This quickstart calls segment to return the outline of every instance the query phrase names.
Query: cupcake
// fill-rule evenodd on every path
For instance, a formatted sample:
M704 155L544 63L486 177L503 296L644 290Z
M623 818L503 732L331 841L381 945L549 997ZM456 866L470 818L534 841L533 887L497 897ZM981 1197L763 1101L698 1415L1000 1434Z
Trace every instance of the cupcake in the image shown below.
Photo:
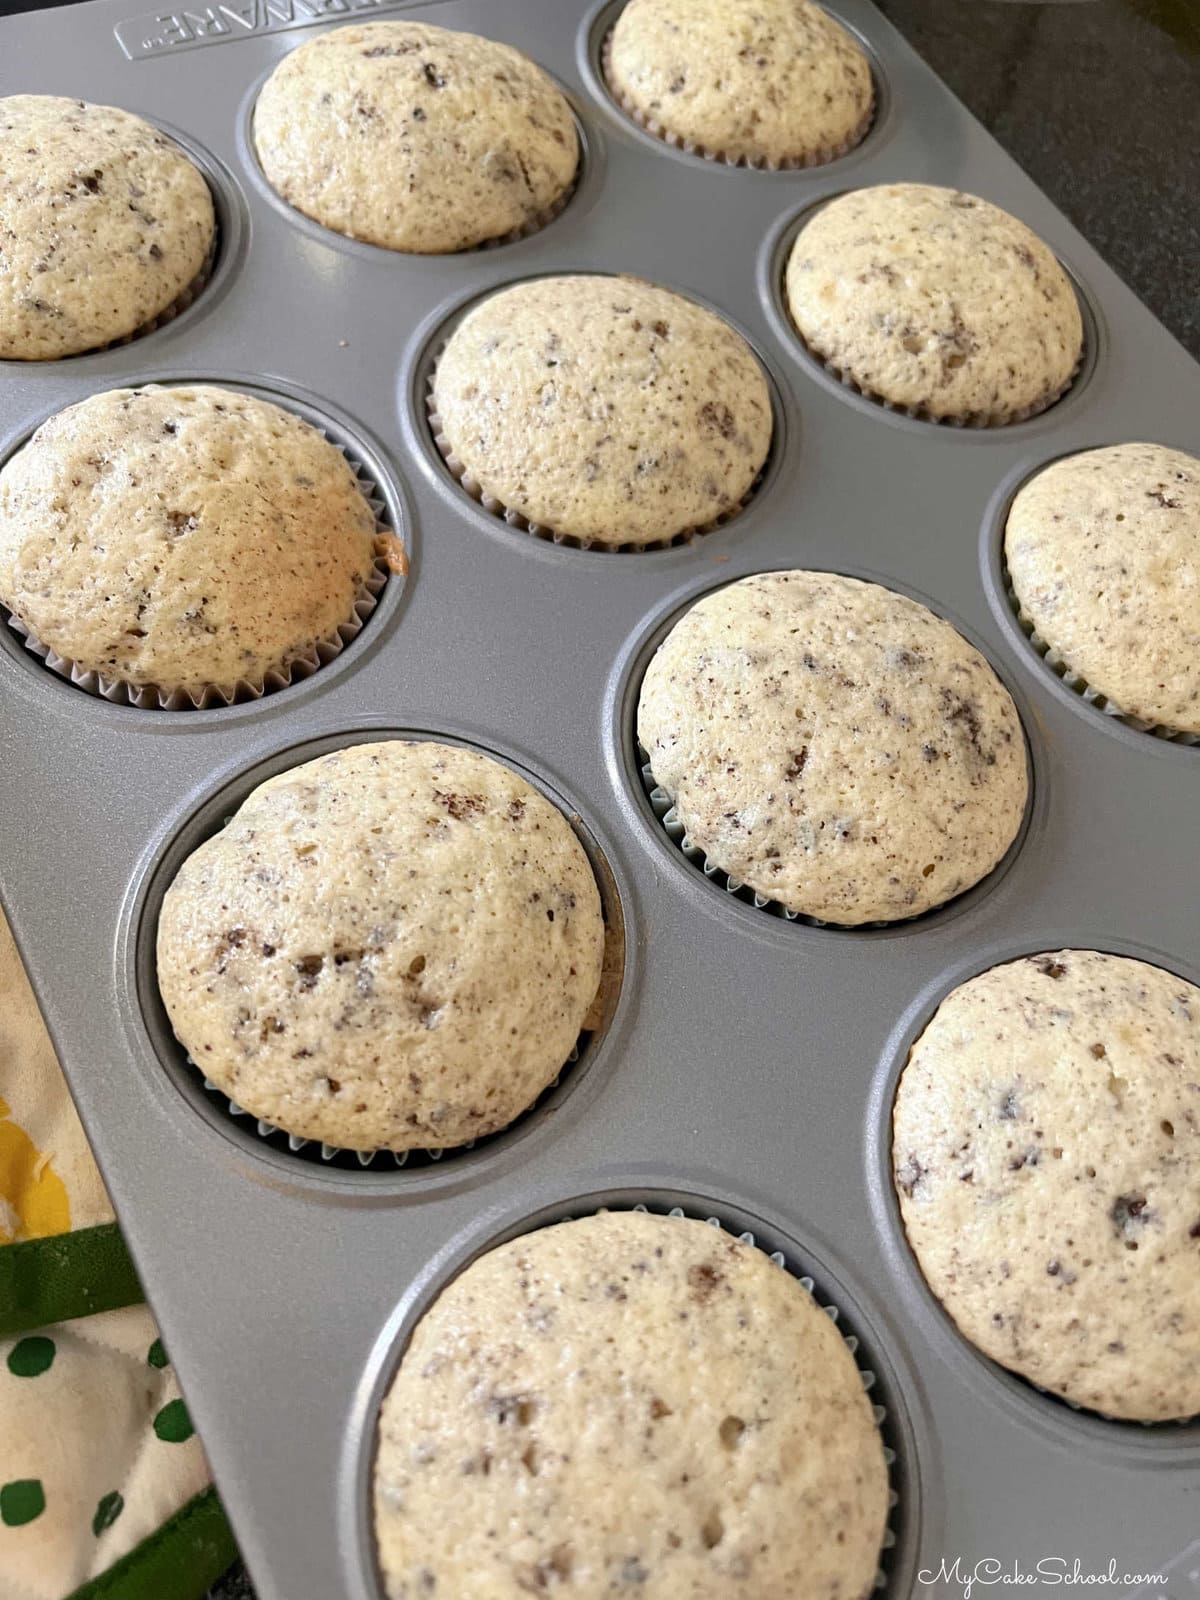
M638 705L637 731L655 783L666 793L687 842L715 868L791 913L847 926L909 918L940 905L980 881L1004 855L1022 823L1028 789L1025 748L1016 706L986 660L947 623L915 601L878 585L823 572L790 571L749 576L703 597L677 622L647 667Z
M1066 1401L1119 1418L1152 1423L1200 1412L1200 989L1169 972L1137 960L1085 950L1063 950L1012 961L974 977L948 995L912 1049L897 1090L894 1113L894 1177L906 1233L926 1280L964 1336L990 1358Z
M1050 406L1069 386L1084 351L1082 323L1076 291L1051 250L1021 222L985 200L954 190L915 184L894 184L852 191L823 206L800 230L786 265L786 300L796 327L809 349L841 377L874 399L941 421L993 426L1020 420Z
M812 166L845 152L862 139L870 123L874 88L868 59L852 35L810 0L630 0L620 15L606 47L606 76L621 107L648 131L674 145L733 164L774 169Z
M1184 452L1153 444L1132 443L1070 455L1042 470L1024 485L1013 501L1005 531L1005 559L1021 617L1053 662L1111 709L1168 732L1200 735L1200 461Z
M594 275L533 279L491 295L460 322L437 361L430 401L438 445L467 489L536 532L586 545L640 547L664 544L713 526L739 509L765 465L773 431L770 395L762 367L743 338L715 314L668 290L635 278Z
M564 1222L519 1237L480 1256L441 1292L414 1331L382 1408L374 1473L375 1532L388 1600L440 1594L507 1600L561 1590L578 1600L633 1594L723 1600L738 1592L762 1600L860 1600L872 1590L885 1528L888 1492L884 1451L859 1371L834 1323L796 1279L754 1247L700 1221L623 1211Z
M216 228L212 198L205 178L183 151L156 128L124 110L54 96L18 95L0 99L0 240L0 359L38 361L70 356L128 338L181 306L182 298L197 289L212 257Z
M370 607L377 540L375 514L344 454L298 415L243 393L204 385L106 391L53 415L0 470L0 601L28 634L86 684L94 674L103 693L118 685L145 704L200 703L216 695L227 700L280 685L301 660L313 667L362 624L356 608Z
M340 27L318 36L286 55L262 88L254 113L253 138L268 183L292 206L335 232L395 250L423 254L464 250L540 227L565 201L575 179L580 154L576 125L568 102L547 75L524 55L505 44L413 20Z
M437 743L394 740L339 749L259 785L226 826L186 859L163 899L157 938L158 987L178 1039L205 1076L240 1107L292 1135L358 1151L450 1148L509 1125L556 1078L574 1048L600 984L604 938L599 892L586 854L564 816L525 780L486 755Z

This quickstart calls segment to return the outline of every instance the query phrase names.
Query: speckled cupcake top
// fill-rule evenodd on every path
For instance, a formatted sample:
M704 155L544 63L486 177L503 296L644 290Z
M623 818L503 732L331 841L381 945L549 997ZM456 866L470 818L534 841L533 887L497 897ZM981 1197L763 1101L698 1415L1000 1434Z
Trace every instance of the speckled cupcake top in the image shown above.
M629 0L613 30L607 59L611 87L632 113L653 125L653 129L729 161L771 166L825 159L859 140L866 131L873 99L872 74L864 52L848 32L810 0Z
M1146 722L1200 735L1200 459L1157 444L1131 443L1065 457L1043 470L1023 486L1012 503L1005 534L1006 563L1021 609L1048 646L1116 708Z
M1004 423L1045 408L1066 389L1082 355L1083 333L1078 301L1069 279L1048 247L1021 222L985 200L953 190L917 184L897 184L852 191L821 208L799 232L786 267L786 296L793 319L808 346L861 389L884 401L938 418Z
M381 1411L374 1499L380 1563L389 1600L479 1596L504 1600L560 1591L578 1600L645 1594L659 1600L725 1600L737 1593L763 1600L860 1600L871 1592L886 1520L887 1482L882 1445L858 1371L836 1327L793 1276L755 1249L702 1222L623 1211L562 1223L518 1238L479 1257L443 1291L416 1327Z
M20 95L0 99L0 359L49 360L95 349L135 333L169 308L197 280L215 239L214 207L206 180L182 150L157 129L124 110L59 97Z
M203 385L105 391L54 415L0 471L0 599L40 642L83 669L132 685L155 685L164 692L257 684L348 622L374 563L375 517L343 454L306 421L279 407L234 391Z
M254 113L254 141L266 178L287 202L327 227L357 239L411 253L453 253L540 223L574 181L579 159L578 135L569 104L545 73L518 50L494 41L412 20L341 27L320 35L287 54L262 89Z
M436 368L433 401L443 446L485 494L543 529L587 542L612 545L658 543L711 524L739 508L766 460L772 433L771 399L763 371L746 342L717 315L666 289L627 277L574 276L531 280L491 296L467 315L449 340Z
M1027 795L1026 755L1016 707L986 660L949 625L920 604L881 586L824 572L790 571L752 575L702 598L676 623L648 666L638 703L638 735L658 784L669 794L686 834L712 865L792 912L845 925L911 917L940 904L979 881L1000 859L1019 830Z
M599 893L588 859L563 815L525 780L479 752L427 742L392 741L352 746L306 763L258 786L225 828L187 858L163 900L157 947L159 989L178 1038L205 1075L248 1111L298 1136L356 1150L437 1148L462 1144L505 1127L555 1079L574 1046L599 987L604 939Z
M894 1116L895 1179L907 1234L930 1286L968 1339L991 1358L1071 1402L1122 1418L1156 1422L1200 1412L1200 988L1138 960L1081 950L1061 950L994 967L949 994L914 1046L897 1091Z

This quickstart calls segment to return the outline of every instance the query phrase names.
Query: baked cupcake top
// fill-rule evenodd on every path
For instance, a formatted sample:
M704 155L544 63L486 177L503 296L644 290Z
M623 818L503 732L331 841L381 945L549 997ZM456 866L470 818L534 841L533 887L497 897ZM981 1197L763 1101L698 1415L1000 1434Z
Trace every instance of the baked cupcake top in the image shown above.
M793 912L844 925L907 918L933 908L980 881L1002 857L1020 828L1027 796L1026 756L1017 709L987 661L946 622L915 601L875 584L822 572L790 571L749 576L703 597L676 623L648 666L639 699L638 734L657 784L668 793L686 834L712 865Z
M803 165L830 158L861 139L867 128L873 100L872 72L864 52L850 34L810 0L629 0L612 31L607 63L610 85L627 110L654 132L730 162L760 166Z
M799 232L786 267L786 294L790 313L811 351L873 397L938 418L1000 424L1018 419L1049 406L1067 388L1083 352L1082 320L1074 289L1052 251L1020 221L985 200L953 190L917 184L894 184L852 191L823 206Z
M116 390L96 394L50 418L0 471L0 599L40 642L83 670L109 680L196 695L211 685L229 693L238 682L260 686L266 674L283 669L349 620L374 563L375 517L344 455L307 422L276 405L233 391L204 385Z
M906 1231L926 1279L966 1338L998 1362L1072 1403L1123 1418L1157 1422L1200 1412L1200 988L1142 961L1084 950L1064 950L1021 959L986 971L950 993L913 1047L896 1094L894 1117L895 1180Z
M382 1408L375 1471L375 1535L390 1600L426 1593L514 1600L559 1587L581 1600L644 1592L668 1600L725 1600L739 1590L760 1600L817 1600L868 1595L876 1572L886 1519L887 1479L882 1444L858 1370L834 1324L796 1279L757 1249L698 1221L622 1211L565 1222L517 1238L479 1257L445 1289L417 1325Z
M525 780L493 759L463 748L399 741L354 745L306 763L258 786L227 825L187 858L163 900L157 946L159 989L178 1038L202 1072L243 1108L295 1135L355 1150L437 1148L462 1144L500 1129L533 1103L566 1063L599 988L604 938L599 893L586 855L563 815Z
M533 279L487 297L461 321L438 360L432 398L441 447L481 492L540 528L587 543L648 545L707 527L738 509L766 461L772 434L771 398L762 368L744 339L717 315L675 293L635 278L596 275Z
M318 36L286 55L262 88L254 113L254 143L266 178L285 201L325 226L350 237L408 253L458 252L539 224L569 190L580 159L576 126L568 102L545 73L518 50L491 40L414 21L390 21L340 27Z
M96 349L136 333L170 307L198 278L214 244L216 217L205 177L177 145L142 119L120 109L54 96L18 95L0 99L0 359L49 360Z
M1064 457L1027 481L1014 499L1006 525L1004 554L1020 608L1049 647L1118 709L1146 722L1200 735L1200 459L1157 444L1130 443Z

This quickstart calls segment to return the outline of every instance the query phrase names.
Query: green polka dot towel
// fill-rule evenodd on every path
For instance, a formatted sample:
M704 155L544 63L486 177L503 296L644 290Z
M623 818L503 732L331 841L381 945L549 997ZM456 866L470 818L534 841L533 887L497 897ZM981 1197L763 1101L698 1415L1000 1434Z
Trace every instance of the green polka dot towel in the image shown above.
M161 1340L146 1306L131 1306L0 1341L0 1586L5 1600L59 1600L82 1592L121 1561L134 1565L143 1546L163 1538L163 1529L208 1489L207 1465ZM149 1600L171 1600L188 1592L186 1572L180 1571L181 1587L104 1588L99 1594L147 1593Z

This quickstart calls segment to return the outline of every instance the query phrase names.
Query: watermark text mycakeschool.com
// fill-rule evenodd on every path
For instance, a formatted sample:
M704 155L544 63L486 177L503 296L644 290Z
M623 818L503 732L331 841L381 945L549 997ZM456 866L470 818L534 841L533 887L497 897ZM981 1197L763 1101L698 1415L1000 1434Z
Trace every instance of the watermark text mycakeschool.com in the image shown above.
M962 1600L970 1600L976 1588L996 1586L1021 1587L1044 1586L1114 1587L1124 1590L1148 1587L1163 1588L1167 1580L1163 1574L1123 1572L1115 1556L1103 1567L1083 1563L1079 1557L1046 1556L1030 1564L987 1558L973 1561L957 1556L942 1558L939 1568L921 1568L917 1582L930 1587L948 1586L962 1596Z

